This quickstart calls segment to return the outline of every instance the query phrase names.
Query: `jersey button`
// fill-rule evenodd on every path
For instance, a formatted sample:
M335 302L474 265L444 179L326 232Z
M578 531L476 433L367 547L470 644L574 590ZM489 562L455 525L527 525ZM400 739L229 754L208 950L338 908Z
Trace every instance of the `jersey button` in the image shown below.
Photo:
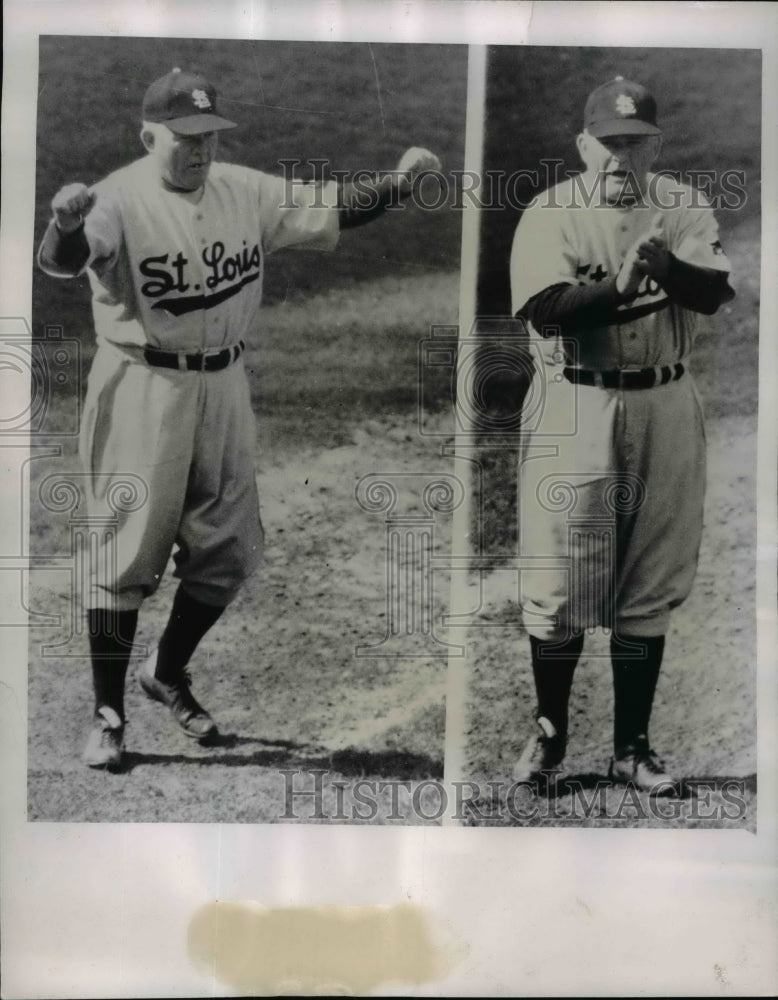
M634 331L630 331L628 336L630 340L635 340L637 337L637 333Z

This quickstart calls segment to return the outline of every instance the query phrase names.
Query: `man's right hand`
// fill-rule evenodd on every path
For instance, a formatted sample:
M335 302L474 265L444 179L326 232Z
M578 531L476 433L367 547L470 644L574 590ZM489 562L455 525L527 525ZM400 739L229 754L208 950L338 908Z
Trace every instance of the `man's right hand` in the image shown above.
M86 185L79 183L72 183L64 186L53 198L51 205L57 227L64 234L73 232L81 226L84 218L92 209L96 200L96 195Z
M661 213L656 213L648 230L637 239L627 253L616 278L616 289L620 296L628 296L636 293L645 275L659 280L667 274L667 254Z

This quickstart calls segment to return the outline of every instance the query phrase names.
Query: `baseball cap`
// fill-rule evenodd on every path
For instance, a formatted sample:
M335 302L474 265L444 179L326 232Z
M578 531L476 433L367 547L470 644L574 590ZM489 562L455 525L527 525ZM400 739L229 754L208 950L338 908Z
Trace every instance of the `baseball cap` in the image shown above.
M584 127L587 132L597 138L616 135L655 135L662 134L656 123L657 108L655 98L641 85L618 76L613 80L600 86L591 93L586 103L584 114Z
M220 116L217 110L215 89L201 74L185 72L175 67L171 72L153 82L148 88L144 97L142 113L145 121L163 123L176 133L184 135L193 135L237 127L235 123Z

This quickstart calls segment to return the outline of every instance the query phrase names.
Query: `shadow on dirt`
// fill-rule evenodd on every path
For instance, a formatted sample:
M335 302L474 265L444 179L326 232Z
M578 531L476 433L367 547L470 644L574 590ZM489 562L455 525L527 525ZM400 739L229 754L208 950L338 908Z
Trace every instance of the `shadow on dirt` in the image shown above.
M294 768L302 771L325 770L351 777L372 776L405 780L432 778L441 780L443 773L443 761L420 754L412 754L397 750L372 752L349 748L333 751L320 747L283 740L262 739L231 734L221 734L205 743L197 744L197 751L166 754L125 751L122 770L126 773L141 765L189 764L200 766ZM232 750L238 747L254 747L255 749L237 753L220 753L222 749Z

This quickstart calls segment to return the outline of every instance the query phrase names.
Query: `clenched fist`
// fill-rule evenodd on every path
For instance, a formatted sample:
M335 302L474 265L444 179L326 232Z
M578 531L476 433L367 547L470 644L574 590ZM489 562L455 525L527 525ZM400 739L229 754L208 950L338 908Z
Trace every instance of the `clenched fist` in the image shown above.
M95 204L96 196L86 185L79 183L73 183L64 186L54 197L51 204L52 209L57 226L62 233L69 233L75 231L82 223L84 218L91 210Z
M422 174L429 171L441 171L441 161L437 156L425 148L417 147L411 147L402 156L395 170L395 174L400 176L401 180L406 181L411 187L415 179Z
M629 295L637 291L644 275L660 281L667 275L669 267L669 257L661 213L655 213L649 230L640 236L628 251L616 279L616 288L620 295Z

